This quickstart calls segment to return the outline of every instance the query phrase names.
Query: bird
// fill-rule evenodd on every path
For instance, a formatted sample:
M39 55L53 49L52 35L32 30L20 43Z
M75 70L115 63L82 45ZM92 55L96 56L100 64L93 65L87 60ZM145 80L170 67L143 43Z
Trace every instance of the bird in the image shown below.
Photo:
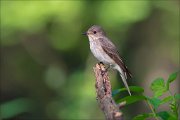
M110 68L112 68L118 71L127 90L130 96L131 96L131 93L127 83L127 78L130 77L131 79L132 75L131 72L130 72L120 56L118 51L116 47L112 42L106 35L105 31L103 30L101 26L97 25L93 25L87 30L88 31L82 34L88 36L89 41L90 49L92 53L95 57L96 58L101 62L105 64L110 66Z

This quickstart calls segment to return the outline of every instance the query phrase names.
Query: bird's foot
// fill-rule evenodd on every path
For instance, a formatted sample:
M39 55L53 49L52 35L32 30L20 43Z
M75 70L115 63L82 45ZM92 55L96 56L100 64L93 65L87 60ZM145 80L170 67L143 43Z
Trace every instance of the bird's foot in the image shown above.
M107 72L105 66L103 62L99 62L98 64L100 65L101 69L101 74L103 77L106 72Z
M100 65L104 65L104 63L102 62L97 63Z
M102 75L103 77L105 73L110 69L112 65L111 64L107 66L109 67L105 68L105 66L103 62L99 62L98 64L104 66L104 69L102 69Z

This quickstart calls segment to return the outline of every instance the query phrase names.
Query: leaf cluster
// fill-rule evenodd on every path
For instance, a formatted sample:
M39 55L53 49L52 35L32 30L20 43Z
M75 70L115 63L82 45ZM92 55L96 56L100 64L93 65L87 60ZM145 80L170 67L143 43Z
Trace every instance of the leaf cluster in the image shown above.
M170 85L177 77L178 72L175 72L170 75L167 81L166 81L162 78L158 78L153 81L150 86L151 91L152 89L153 95L154 96L150 97L146 95L143 95L144 90L142 87L136 86L131 86L129 87L131 91L136 93L136 95L129 96L116 100L117 103L126 102L126 106L127 105L138 102L139 101L146 101L149 107L152 112L150 113L146 113L140 114L134 117L133 120L144 120L148 118L153 118L157 120L177 120L178 118L178 110L179 104L178 106L178 101L180 98L180 94L175 93L173 94L170 89ZM126 91L126 88L123 88L115 90L112 92L112 96L114 96L118 95L118 93L125 91ZM167 105L169 106L169 110L167 111L158 111L159 106L161 106L162 105ZM163 95L165 94L167 93L169 94L162 98Z

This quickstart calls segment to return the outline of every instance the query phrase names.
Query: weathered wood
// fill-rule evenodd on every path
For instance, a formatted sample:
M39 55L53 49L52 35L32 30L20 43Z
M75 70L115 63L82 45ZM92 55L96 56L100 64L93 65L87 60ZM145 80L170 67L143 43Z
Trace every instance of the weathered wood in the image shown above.
M101 109L104 113L105 114L105 118L108 120L123 120L122 113L120 110L120 109L119 105L116 104L112 97L111 86L111 84L109 80L108 74L106 70L104 65L102 64L96 64L96 66L94 68L95 75L96 79L95 88L96 88L97 100L99 105Z

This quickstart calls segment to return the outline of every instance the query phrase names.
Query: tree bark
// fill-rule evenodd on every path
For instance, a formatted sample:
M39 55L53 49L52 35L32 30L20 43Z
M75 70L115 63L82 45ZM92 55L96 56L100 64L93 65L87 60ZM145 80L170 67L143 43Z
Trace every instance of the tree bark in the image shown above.
M102 64L95 64L97 65L93 68L94 70L95 75L96 79L95 88L96 88L97 100L100 107L103 112L104 112L106 120L123 120L122 113L120 110L120 106L116 104L112 97L111 86L111 84L109 80L108 74L106 70L104 65Z

